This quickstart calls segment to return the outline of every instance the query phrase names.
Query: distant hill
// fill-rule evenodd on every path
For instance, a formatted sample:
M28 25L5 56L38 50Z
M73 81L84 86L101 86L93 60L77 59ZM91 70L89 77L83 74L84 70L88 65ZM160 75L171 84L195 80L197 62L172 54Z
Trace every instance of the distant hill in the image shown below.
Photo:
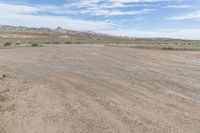
M22 26L15 26L3 25L1 26L0 27L0 42L4 42L9 40L14 41L26 42L30 41L34 41L42 43L53 43L51 42L68 43L72 42L81 43L119 43L119 44L123 43L128 44L133 44L131 43L137 44L162 43L176 43L185 42L189 43L195 41L187 40L176 39L164 38L138 38L122 37L114 36L106 34L102 34L93 32L82 32L64 29L60 27L56 28L57 29L45 28L33 28Z
M0 37L9 38L7 37L14 38L62 38L79 39L88 39L90 40L114 38L117 39L124 39L121 37L116 37L109 35L101 34L93 32L80 32L71 30L67 30L60 27L56 28L57 29L45 28L33 28L21 26L14 26L2 25L4 26L0 26Z

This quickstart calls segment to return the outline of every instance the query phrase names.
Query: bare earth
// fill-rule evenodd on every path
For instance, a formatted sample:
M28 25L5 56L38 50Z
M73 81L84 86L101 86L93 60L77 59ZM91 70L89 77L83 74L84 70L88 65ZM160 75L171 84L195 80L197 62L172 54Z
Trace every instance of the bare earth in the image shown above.
M98 45L92 46L70 45L66 46L62 45L50 45L50 46L31 48L0 49L0 133L200 133L200 52L147 50L141 49L114 47L109 47ZM2 73L7 75L1 78Z

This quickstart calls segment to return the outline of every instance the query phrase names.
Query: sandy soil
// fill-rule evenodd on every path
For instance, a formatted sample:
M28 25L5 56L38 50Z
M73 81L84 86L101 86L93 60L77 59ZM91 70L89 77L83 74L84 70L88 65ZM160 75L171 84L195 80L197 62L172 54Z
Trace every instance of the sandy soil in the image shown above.
M60 45L31 48L0 49L0 133L200 133L200 52L172 51L146 50L142 49L95 46L67 45L69 46ZM6 77L1 77L4 73Z

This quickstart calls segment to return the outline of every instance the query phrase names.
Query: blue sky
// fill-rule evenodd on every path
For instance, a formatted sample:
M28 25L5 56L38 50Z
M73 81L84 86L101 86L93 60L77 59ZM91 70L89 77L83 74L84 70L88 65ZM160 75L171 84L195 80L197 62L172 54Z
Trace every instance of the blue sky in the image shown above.
M92 31L111 34L115 35L137 37L169 37L173 38L196 39L200 39L200 0L58 0L14 0L0 0L0 25L13 25L35 27L48 27L55 28L59 26L68 29L83 31Z

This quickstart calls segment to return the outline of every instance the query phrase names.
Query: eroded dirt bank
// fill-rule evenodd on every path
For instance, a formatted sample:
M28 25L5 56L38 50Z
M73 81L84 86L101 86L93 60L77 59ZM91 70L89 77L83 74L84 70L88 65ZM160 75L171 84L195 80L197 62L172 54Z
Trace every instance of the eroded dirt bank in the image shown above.
M46 47L30 48L4 49L0 49L0 74L5 76L0 77L0 132L5 133L200 133L200 52L173 51L146 50L126 48L120 48L97 46L89 46L71 45L65 46L61 45L55 46L51 45Z

